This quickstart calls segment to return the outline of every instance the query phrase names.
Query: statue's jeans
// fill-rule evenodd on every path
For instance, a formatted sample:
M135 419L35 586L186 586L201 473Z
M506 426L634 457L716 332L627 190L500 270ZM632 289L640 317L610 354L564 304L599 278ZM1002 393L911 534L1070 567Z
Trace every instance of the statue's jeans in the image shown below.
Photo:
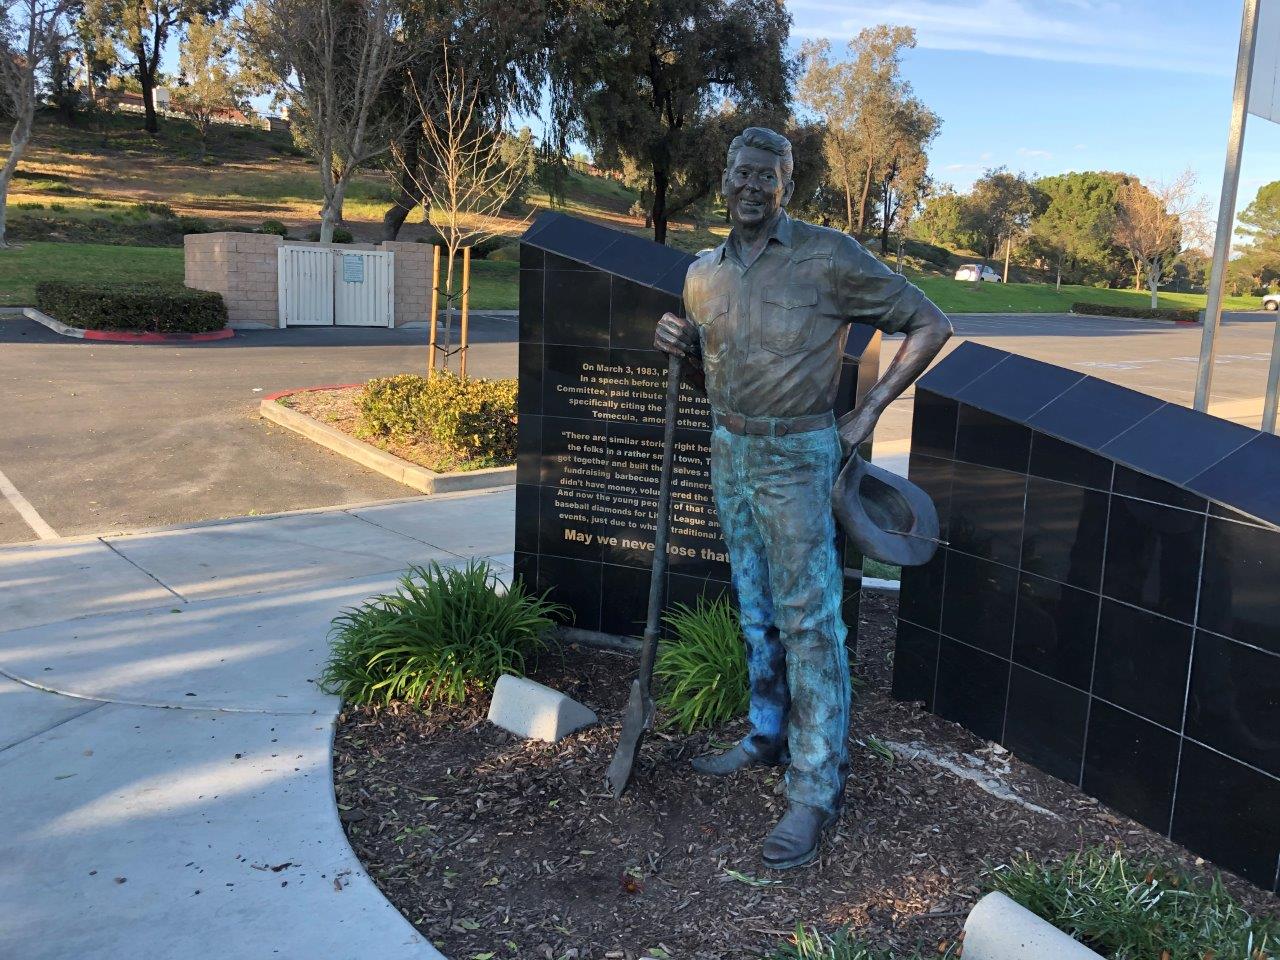
M729 551L746 644L751 691L749 718L753 730L742 744L749 754L767 762L777 761L789 747L790 763L786 777L788 799L832 812L840 805L848 763L847 749L850 697L850 677L841 607L843 581L830 498L842 455L836 428L775 437L737 435L717 425L711 437L711 476L722 533Z

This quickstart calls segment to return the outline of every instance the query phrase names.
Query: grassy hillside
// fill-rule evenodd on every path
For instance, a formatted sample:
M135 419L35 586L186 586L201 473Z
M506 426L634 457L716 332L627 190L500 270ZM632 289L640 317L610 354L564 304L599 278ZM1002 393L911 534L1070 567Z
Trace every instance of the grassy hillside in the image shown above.
M69 125L42 116L10 194L9 236L23 246L0 254L0 305L31 304L36 281L58 277L133 279L182 283L181 239L184 230L197 228L253 230L267 220L281 220L297 239L317 227L321 195L316 167L285 134L237 128L215 128L205 151L192 125L168 118L156 138L140 130L140 117L110 117L100 123ZM933 263L910 253L918 245L909 243L905 269L945 311L953 312L1063 312L1076 300L1145 307L1150 299L1142 292L1025 283L973 285L949 279L960 254L936 251ZM643 236L650 235L641 220L629 214L637 195L616 181L573 172L567 187L564 211ZM359 175L348 190L344 224L361 240L380 240L382 217L393 199L392 183L385 171L371 170ZM515 308L517 266L509 262L476 261L472 304L481 309ZM669 242L690 252L718 243L728 231L721 220L711 222L677 221L670 226ZM526 216L509 218L497 226L514 237L549 199L534 187L526 198ZM1161 306L1201 307L1203 295L1170 293L1160 295ZM428 232L417 210L401 230L400 239L413 240ZM1227 309L1257 309L1254 298L1230 298Z

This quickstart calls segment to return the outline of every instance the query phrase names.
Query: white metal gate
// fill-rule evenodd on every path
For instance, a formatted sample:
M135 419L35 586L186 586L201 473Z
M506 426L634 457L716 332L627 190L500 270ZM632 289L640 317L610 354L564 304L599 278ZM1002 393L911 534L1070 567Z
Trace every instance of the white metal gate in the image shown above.
M388 252L354 251L335 251L333 283L335 323L345 325L376 326L392 327L394 291L394 253Z
M281 246L278 251L278 322L280 327L308 325L334 325L334 306L331 252L329 248L293 246Z
M326 247L284 245L278 249L278 326L331 325L394 326L394 254L390 252L344 251Z

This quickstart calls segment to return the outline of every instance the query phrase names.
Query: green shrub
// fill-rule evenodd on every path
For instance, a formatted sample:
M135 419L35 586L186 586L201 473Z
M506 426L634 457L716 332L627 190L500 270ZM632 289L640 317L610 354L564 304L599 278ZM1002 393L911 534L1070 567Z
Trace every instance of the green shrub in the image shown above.
M1086 302L1074 302L1072 306L1072 312L1077 314L1147 319L1159 319L1179 321L1199 321L1199 311L1192 309L1150 308L1102 304Z
M346 244L353 243L355 238L351 232L345 228L341 227L334 227L332 242L336 244ZM308 232L307 239L313 242L318 242L320 239L320 231L317 229Z
M653 671L659 682L658 703L667 714L665 724L686 732L723 723L746 712L750 699L746 660L738 615L726 596L711 602L700 596L694 608L679 603L663 620L676 636L659 647Z
M992 886L1110 960L1149 960L1160 957L1191 958L1215 957L1266 960L1280 956L1280 917L1252 917L1228 894L1217 877L1207 882L1150 861L1129 859L1120 852L1096 848L1071 855L1060 864L1042 865L1028 857L991 872Z
M482 561L472 561L463 569L443 568L433 562L428 569L411 567L394 593L378 597L341 613L331 624L332 654L322 674L321 687L355 703L462 703L472 694L491 689L502 673L522 674L545 645L545 637L564 609L529 591L519 578L504 592L494 572Z
M49 209L53 211L62 212L66 210L65 204L55 202L50 204Z
M287 238L288 234L288 230L286 226L282 221L275 219L267 219L262 222L259 228L259 232L266 234L272 234Z
M494 262L518 262L520 259L520 248L518 243L508 243L498 248L487 256L488 260Z
M895 954L892 950L871 948L848 929L841 929L832 937L798 926L791 941L770 956L770 960L925 960L925 954L915 950L908 954ZM958 955L959 943L952 942L932 955L941 960L947 960Z
M181 216L177 218L179 228L183 234L203 234L212 232L216 232L217 228L212 225L206 220L200 217L186 216Z
M157 201L146 201L133 204L133 209L139 214L143 216L156 215L166 219L176 219L176 215L174 211L168 204Z
M20 202L15 205L17 209L26 210L43 210L46 206L40 202Z
M227 325L227 311L222 297L219 293L176 287L53 281L43 281L36 285L37 306L44 313L70 326L96 330L156 332L206 332L221 329Z
M454 455L480 466L504 465L515 461L517 380L461 379L449 372L437 372L431 379L409 374L371 380L366 385L358 401L362 434L406 440L430 437Z

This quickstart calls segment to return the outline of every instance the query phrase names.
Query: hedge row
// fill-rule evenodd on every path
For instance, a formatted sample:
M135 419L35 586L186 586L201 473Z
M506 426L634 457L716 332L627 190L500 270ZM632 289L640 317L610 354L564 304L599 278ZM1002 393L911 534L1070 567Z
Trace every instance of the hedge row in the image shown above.
M1199 320L1199 311L1193 309L1147 308L1102 304L1086 302L1074 302L1071 311L1077 314L1146 319L1156 319L1195 322Z
M516 442L516 380L471 378L463 380L449 372L438 372L429 379L409 374L373 379L366 384L359 400L362 431L368 435L387 436L399 439L430 437L454 454L477 465L498 466L514 463Z
M219 330L227 325L227 309L219 293L175 287L128 285L57 281L43 281L36 285L37 307L44 313L70 326L84 329L167 333L176 332L198 333Z

